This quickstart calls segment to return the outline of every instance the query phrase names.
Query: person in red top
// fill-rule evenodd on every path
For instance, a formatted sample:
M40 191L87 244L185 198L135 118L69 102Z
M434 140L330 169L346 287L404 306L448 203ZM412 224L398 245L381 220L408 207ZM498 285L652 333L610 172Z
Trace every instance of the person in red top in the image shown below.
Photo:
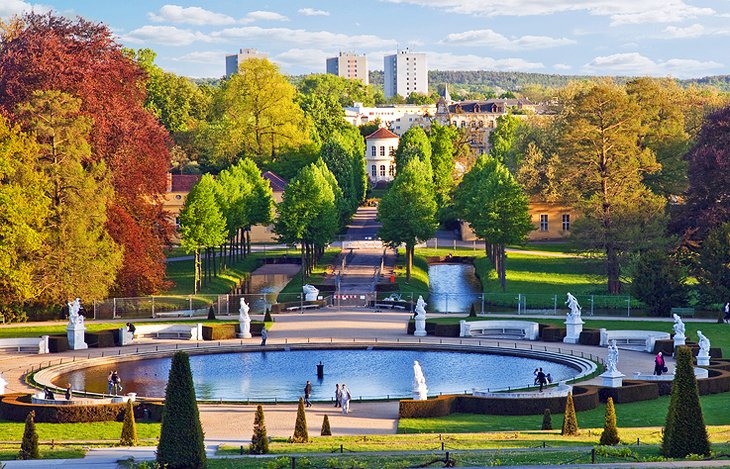
M655 361L655 365L654 374L659 376L663 375L661 374L666 371L665 360L664 360L662 352L659 352L656 356Z

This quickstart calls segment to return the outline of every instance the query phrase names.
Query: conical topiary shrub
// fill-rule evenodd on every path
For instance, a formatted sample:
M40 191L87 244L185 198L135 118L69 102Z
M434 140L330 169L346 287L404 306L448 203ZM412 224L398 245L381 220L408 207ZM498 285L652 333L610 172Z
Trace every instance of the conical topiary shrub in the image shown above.
M567 396L563 423L561 433L561 435L569 436L573 436L578 435L578 430L579 430L572 394L570 392Z
M34 459L40 459L39 448L39 441L34 420L35 413L32 411L28 413L26 418L24 432L20 451L17 458L23 460Z
M264 418L264 413L262 405L258 405L255 416L253 430L253 434L249 450L249 454L266 454L269 450L269 443Z
M267 309L264 317L264 321L265 323L269 323L273 322L273 319L269 310Z
M196 469L204 468L206 464L206 458L204 444L204 436L200 421L188 355L183 352L176 352L173 357L167 385L162 417L161 433L157 453L157 461L160 465L169 469L181 469L185 468Z
M474 305L472 302L470 309L469 316L467 317L477 317L476 310Z
M325 414L323 420L321 431L321 436L332 436L330 424L329 422L328 415Z
M209 308L208 313L207 319L210 320L216 320L215 311L214 306L211 304Z
M138 442L135 417L134 416L133 404L131 400L128 400L126 406L120 442L120 446L137 446Z
M306 416L304 406L304 402L303 398L300 398L297 413L294 432L293 436L291 439L292 442L297 443L304 443L308 442L308 432L306 420Z
M544 411L542 424L541 429L542 430L551 430L553 429L552 425L551 412L549 408L546 408Z
M710 454L710 444L701 409L697 384L692 364L693 360L690 347L683 346L678 348L675 356L676 360L676 368L669 407L663 434L662 453L665 457L680 458L690 454L705 455Z
M608 397L606 405L605 414L604 428L600 438L600 445L617 445L621 442L618 434L615 409L612 397Z

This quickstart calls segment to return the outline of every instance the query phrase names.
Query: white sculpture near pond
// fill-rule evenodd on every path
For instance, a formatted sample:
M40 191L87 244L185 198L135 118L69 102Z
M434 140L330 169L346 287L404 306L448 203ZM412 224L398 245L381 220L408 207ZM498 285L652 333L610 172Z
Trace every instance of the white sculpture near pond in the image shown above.
M415 307L415 327L414 336L422 337L427 335L425 326L426 318L426 312L425 308L427 304L425 302L420 294Z
M245 298L242 297L240 300L239 319L240 332L239 336L242 338L251 338L252 336L250 329L251 319L248 313L250 309L249 305L246 303Z
M563 340L564 343L568 343L575 344L579 343L579 340L582 329L584 323L581 318L581 308L575 296L568 292L566 304L570 310L567 315L565 323L566 327L566 336Z
M699 352L697 358L697 366L709 366L710 362L710 347L711 345L709 339L699 330L697 331L698 337Z
M414 361L414 376L412 394L413 400L427 400L427 395L428 389L426 383L425 377L418 361Z
M674 347L682 346L686 345L685 326L680 316L676 314L673 314L674 322L673 326L674 338Z
M603 386L608 387L622 387L622 379L625 375L618 371L617 366L618 365L619 351L615 340L612 340L608 348L608 352L605 364L606 366L606 371L600 375L603 380Z
M303 286L303 292L305 297L305 301L315 301L318 299L319 291L317 288L310 284L307 284Z
M80 299L76 298L73 302L68 302L69 317L69 321L67 325L67 336L70 350L76 350L87 349L88 345L85 343L84 332L85 334L84 316L78 313L81 308Z
M1 372L0 373L0 395L6 394L5 393L5 388L8 383L4 378Z

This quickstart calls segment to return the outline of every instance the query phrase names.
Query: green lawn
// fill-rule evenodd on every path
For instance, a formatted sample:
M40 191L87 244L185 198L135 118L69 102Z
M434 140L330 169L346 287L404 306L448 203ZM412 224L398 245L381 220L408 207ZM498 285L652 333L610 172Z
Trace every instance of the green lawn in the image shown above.
M36 423L36 427L40 441L85 441L108 440L114 441L120 438L123 422L90 422L88 423ZM5 421L0 420L0 433L3 441L21 441L25 423ZM137 422L137 433L139 439L154 439L160 436L160 423L145 423Z
M306 283L315 284L321 284L328 272L332 273L334 261L341 251L339 248L330 248L325 251L318 263L313 269L312 275L306 281ZM289 282L279 294L278 301L282 302L299 300L299 296L302 292L302 279L300 270Z
M86 452L83 448L78 446L54 445L53 449L47 445L40 445L40 455L41 459L76 459L83 458ZM0 461L16 460L21 446L19 445L0 444Z

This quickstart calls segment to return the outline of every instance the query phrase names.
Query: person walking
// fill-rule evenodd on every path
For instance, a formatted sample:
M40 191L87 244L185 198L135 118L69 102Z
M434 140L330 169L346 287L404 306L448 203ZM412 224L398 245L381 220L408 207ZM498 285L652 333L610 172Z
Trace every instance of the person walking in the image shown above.
M543 392L543 387L546 383L546 376L541 367L539 370L537 376L539 387L539 392Z
M268 337L268 333L266 328L265 325L262 327L261 334L261 338L262 338L260 346L265 346Z
M342 394L339 383L336 384L335 395L335 403L334 407L341 407L341 402Z
M724 307L724 320L726 323L730 323L730 302L727 302Z
M658 376L659 376L663 375L661 374L666 371L666 367L662 352L660 352L656 355L655 360L655 365L654 374Z
M66 387L65 394L65 399L70 401L72 396L71 384L69 383L68 382Z
M343 415L348 414L349 412L349 404L351 397L349 389L346 388L346 384L343 383L341 387L341 406Z
M304 390L304 397L305 407L310 407L312 406L310 398L311 396L312 387L311 383L308 379L307 381Z
M108 383L108 387L107 394L111 395L113 391L114 383L112 377L113 379L113 371L110 371L107 378Z
M122 389L121 380L119 376L118 371L114 370L116 371L113 371L111 376L112 386L113 392L115 396L119 394L118 393L122 391Z

